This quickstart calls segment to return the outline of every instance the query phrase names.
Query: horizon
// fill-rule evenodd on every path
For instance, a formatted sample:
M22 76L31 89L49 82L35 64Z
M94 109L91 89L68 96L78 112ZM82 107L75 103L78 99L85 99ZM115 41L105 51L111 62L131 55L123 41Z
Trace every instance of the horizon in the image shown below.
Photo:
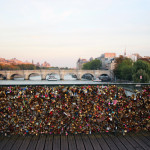
M40 63L41 66L44 62L46 62L50 64L50 67L55 67L64 68L68 67L66 68L72 68L72 69L77 67L75 65L75 67L61 66L53 66L49 63L51 62L49 62L45 60L44 60L41 62L36 61L36 62L32 59L31 61L27 60L22 60L15 57L10 58L6 59L8 58L4 58L6 60L16 59L23 62L24 63L28 63L32 64L32 61L35 66L37 63ZM80 59L85 59L89 61L91 57L90 58L86 58L80 57ZM115 52L117 58L118 57L121 55L124 56L124 54L117 55ZM133 54L131 54L126 54L126 56L129 56ZM100 56L102 55L100 55L94 58L93 56L94 59ZM143 56L139 54L139 56L145 57ZM76 62L77 64L77 62L79 58L78 58ZM107 53L105 52L101 54ZM4 57L0 57L2 58ZM113 53L113 52L112 51L112 53ZM134 54L135 54L135 53L134 52Z
M22 61L37 62L43 63L43 61L47 61L51 66L66 67L72 68L76 67L76 63L79 58L89 59L91 57L95 58L106 52L116 53L118 55L123 55L125 50L128 56L134 53L138 53L142 56L150 56L150 8L149 10L150 0L128 0L124 1L116 0L93 0L95 1L88 0L78 1L62 0L50 1L46 0L42 1L38 0L23 0L21 1L17 0L11 1L7 0L5 1L0 1L0 17L1 21L0 28L0 45L1 57L7 59L16 58Z

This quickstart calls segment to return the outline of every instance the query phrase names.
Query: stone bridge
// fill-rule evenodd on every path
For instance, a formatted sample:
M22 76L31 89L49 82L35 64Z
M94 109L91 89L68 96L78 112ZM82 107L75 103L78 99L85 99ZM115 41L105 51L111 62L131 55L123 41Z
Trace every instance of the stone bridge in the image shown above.
M53 74L57 74L59 75L61 80L64 80L64 76L68 74L71 74L76 75L77 79L80 80L81 80L81 79L84 74L90 74L95 77L98 77L103 74L107 74L111 79L113 76L113 75L112 71L108 70L10 70L6 71L2 70L0 72L0 76L3 77L4 77L8 80L10 80L14 78L14 76L20 76L24 78L25 80L29 80L30 76L33 75L40 75L42 80L45 80L47 75Z

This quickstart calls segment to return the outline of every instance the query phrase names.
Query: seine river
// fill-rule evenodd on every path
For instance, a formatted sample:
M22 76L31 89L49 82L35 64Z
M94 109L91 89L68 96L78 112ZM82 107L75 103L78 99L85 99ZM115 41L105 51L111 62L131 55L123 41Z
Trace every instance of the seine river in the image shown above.
M102 82L84 81L76 80L61 80L55 81L39 80L33 80L35 81L31 80L0 80L0 85L86 85L95 84L99 84L101 83L102 85Z
M90 80L77 80L73 78L71 78L69 77L64 80L59 80L59 79L56 81L41 80L41 78L39 77L33 77L31 78L29 79L31 80L25 80L22 78L18 78L14 80L0 80L0 86L13 86L18 85L22 86L31 85L43 85L41 86L46 85L50 86L65 85L101 85L103 86L112 84L116 84L118 83L104 82L94 82ZM130 96L135 93L125 90L127 91L125 91L128 96ZM133 85L128 84L125 86L131 89L133 89ZM124 85L119 85L121 84L117 85L122 87Z
M60 77L59 79L56 75L56 77L58 80L56 81L41 80L41 77L39 76L30 77L30 80L25 80L22 78L17 78L13 80L0 80L0 85L82 85L99 84L101 83L102 85L102 82L94 82L91 80L77 80L68 75L69 76L66 76L64 80L60 80Z

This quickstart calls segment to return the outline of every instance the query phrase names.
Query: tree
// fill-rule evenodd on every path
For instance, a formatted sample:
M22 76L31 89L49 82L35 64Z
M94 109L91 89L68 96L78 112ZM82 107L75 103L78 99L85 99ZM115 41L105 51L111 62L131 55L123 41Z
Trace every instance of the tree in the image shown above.
M121 63L123 63L121 62L127 58L122 55L120 55L120 56L115 58L115 60L116 66Z
M83 65L82 69L85 70L91 70L90 67L91 69L91 64L92 63L88 62L84 64Z
M140 69L139 69L137 73L133 74L133 78L134 82L141 83L148 83L150 80L148 73L145 72L147 71Z
M36 68L36 66L32 64L22 64L18 65L21 71L22 70L35 70Z
M114 73L117 78L118 79L127 80L131 81L132 79L132 69L133 61L131 59L121 56L119 57L115 60L116 64L114 71Z
M150 63L147 62L143 60L138 60L134 63L133 68L133 73L137 73L139 71L137 70L143 69L141 70L146 70L144 71L150 75Z
M40 69L40 67L38 67L32 64L25 64L13 65L15 64L6 65L0 64L0 70L31 70Z
M100 60L96 59L94 60L93 60L84 64L82 69L87 70L99 70L102 64Z
M115 58L115 64L114 75L115 75L117 79L121 79L121 64L123 61L124 59L125 61L125 57L121 55L119 57Z
M145 83L150 81L150 63L142 60L138 60L134 63L133 68L133 78L134 82L141 82ZM140 79L140 75L142 78L143 79Z
M124 65L123 67L122 65L121 72L121 79L126 80L132 81L132 66Z

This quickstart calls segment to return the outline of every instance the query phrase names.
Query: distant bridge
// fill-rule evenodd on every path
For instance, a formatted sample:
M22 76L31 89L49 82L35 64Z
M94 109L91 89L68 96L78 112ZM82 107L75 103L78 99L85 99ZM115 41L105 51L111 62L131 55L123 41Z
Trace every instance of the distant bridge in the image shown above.
M55 74L59 75L61 80L64 80L64 76L70 74L76 75L77 79L80 80L81 80L82 76L86 74L90 74L94 77L99 77L101 75L105 74L109 76L111 79L113 76L113 74L111 70L12 70L4 71L6 70L1 70L0 72L0 76L3 78L7 78L5 79L10 80L14 79L15 76L20 76L24 78L25 80L29 80L30 76L33 75L37 75L41 76L41 77L42 80L46 80L46 76L51 74Z

